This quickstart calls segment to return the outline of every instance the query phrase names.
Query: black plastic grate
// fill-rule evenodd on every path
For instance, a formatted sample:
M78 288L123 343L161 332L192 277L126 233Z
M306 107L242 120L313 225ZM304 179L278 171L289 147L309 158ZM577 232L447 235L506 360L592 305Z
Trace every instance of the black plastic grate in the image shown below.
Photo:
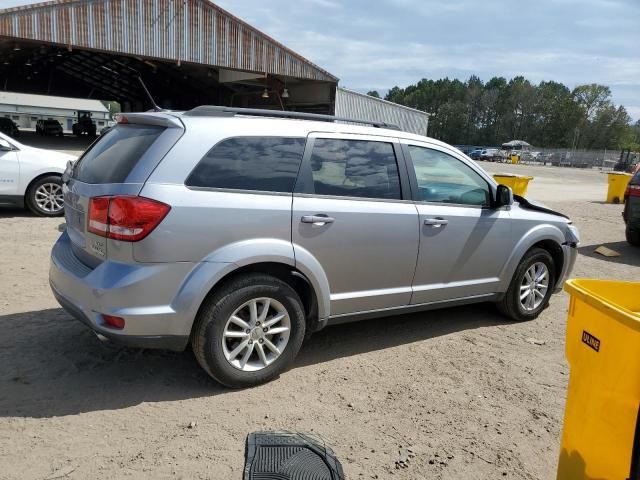
M244 480L344 480L342 466L335 456L334 452L321 441L300 433L288 432L259 432L249 434L246 441Z

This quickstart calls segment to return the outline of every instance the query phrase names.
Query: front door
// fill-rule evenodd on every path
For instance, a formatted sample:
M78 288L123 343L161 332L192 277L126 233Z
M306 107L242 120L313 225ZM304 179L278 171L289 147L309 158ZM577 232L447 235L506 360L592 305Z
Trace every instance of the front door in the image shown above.
M472 166L445 149L432 144L405 144L405 151L410 158L409 168L414 184L416 203L420 218L420 246L413 288L412 305L488 295L497 291L500 273L506 263L513 244L511 230L510 213L507 208L495 209L491 207L491 189L487 180Z
M318 134L310 136L299 181L293 201L292 232L294 250L304 249L319 261L329 281L331 316L408 305L411 297L411 287L418 249L418 218L416 209L409 197L408 181L405 172L402 183L397 156L398 146L394 139L367 136Z

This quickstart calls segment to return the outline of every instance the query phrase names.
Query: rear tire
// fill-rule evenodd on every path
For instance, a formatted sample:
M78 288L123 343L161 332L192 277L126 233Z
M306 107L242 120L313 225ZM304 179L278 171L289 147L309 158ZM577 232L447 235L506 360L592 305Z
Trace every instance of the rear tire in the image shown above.
M508 289L503 298L496 304L499 311L505 316L516 321L529 321L535 319L547 307L555 285L555 264L549 252L540 248L533 248L527 252L516 269ZM526 307L528 297L522 298L531 288L526 285L537 283L537 277L530 283L526 275L536 271L536 265L542 271L542 264L546 270L546 277L540 281L541 285L546 279L547 283L545 290L541 287L535 289L544 292L541 298L539 293L533 293L534 302Z
M640 246L640 230L634 230L628 227L626 229L626 239L629 244L633 246Z
M26 203L29 209L36 215L46 217L54 217L63 215L64 211L64 207L62 193L62 182L61 177L54 175L50 175L41 178L34 182L29 188L26 195Z
M238 277L225 284L205 301L198 314L192 332L192 348L199 364L215 380L229 388L245 388L265 383L277 377L289 367L297 355L304 340L306 326L305 315L299 296L288 284L274 277L263 274L247 274ZM272 320L284 313L286 319L274 325L278 330L289 329L275 334L263 333L269 329ZM256 318L252 318L251 303L255 306ZM268 298L272 307L264 309ZM260 316L266 315L260 324ZM270 346L276 347L277 353Z

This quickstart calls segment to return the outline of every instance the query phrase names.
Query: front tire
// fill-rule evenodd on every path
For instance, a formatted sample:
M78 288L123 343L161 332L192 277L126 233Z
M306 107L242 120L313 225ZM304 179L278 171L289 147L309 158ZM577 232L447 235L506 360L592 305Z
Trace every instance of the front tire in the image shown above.
M508 289L503 298L497 302L498 310L507 317L516 321L529 321L535 319L548 305L550 297L553 291L555 279L555 264L549 252L540 248L533 248L527 252L516 269Z
M263 274L247 274L236 278L211 295L200 309L192 333L192 347L197 360L204 370L219 383L231 388L245 388L265 383L275 378L289 367L297 355L305 336L305 315L299 296L288 284L274 277Z
M629 244L633 246L640 246L640 230L634 230L628 227L626 229L626 239Z
M64 211L64 203L62 191L62 182L61 177L53 175L40 178L29 187L26 197L26 203L29 209L38 216L49 217L54 217L63 215Z

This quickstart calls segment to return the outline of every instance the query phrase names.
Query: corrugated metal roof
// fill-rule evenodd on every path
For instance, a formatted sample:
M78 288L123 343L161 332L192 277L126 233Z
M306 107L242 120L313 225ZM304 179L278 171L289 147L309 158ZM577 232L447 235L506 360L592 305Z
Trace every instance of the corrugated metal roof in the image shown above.
M332 82L337 82L337 78L263 33L207 0L55 0L31 5L0 10L0 36L20 38L131 55L202 64L239 70Z
M424 136L427 135L429 117L428 113L381 99L342 88L337 88L335 104L335 112L336 116L350 117L375 122L380 122L397 125L404 131Z
M23 106L58 109L78 110L96 112L108 113L108 110L100 101L96 100L73 98L19 93L0 91L0 104L16 105Z

